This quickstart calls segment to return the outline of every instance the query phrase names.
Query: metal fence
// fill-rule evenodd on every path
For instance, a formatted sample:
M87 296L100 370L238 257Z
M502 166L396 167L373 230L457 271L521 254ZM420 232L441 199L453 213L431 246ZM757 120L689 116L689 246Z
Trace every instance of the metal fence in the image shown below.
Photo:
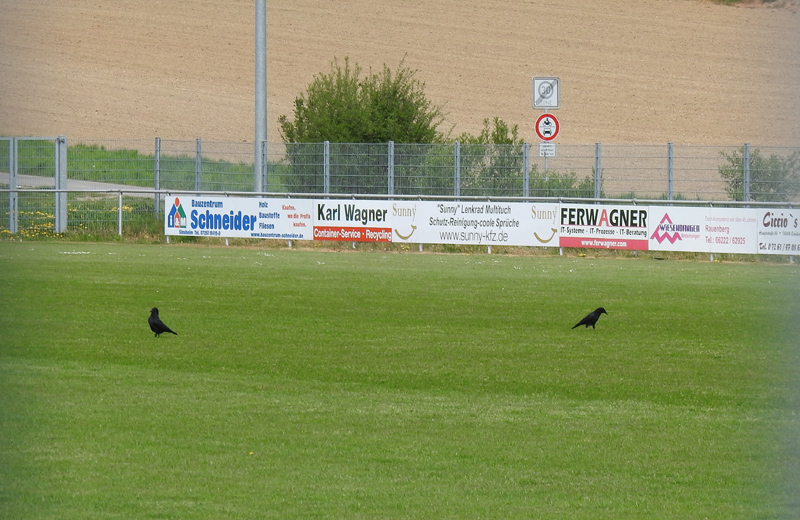
M510 197L571 197L730 201L797 201L800 190L800 147L756 147L746 144L737 146L635 145L558 145L556 157L540 157L532 145L410 144L390 143L376 144L343 144L337 143L267 144L267 170L263 185L266 191L277 192L330 193Z
M264 193L515 198L637 199L675 201L711 201L798 202L800 190L800 147L658 145L557 145L555 156L541 157L535 144L490 145L458 143L437 144L263 143L258 147L265 169L256 183L254 143L192 140L71 140L62 137L0 138L0 233L39 233L90 232L118 228L125 222L159 221L166 191L252 192L260 184Z

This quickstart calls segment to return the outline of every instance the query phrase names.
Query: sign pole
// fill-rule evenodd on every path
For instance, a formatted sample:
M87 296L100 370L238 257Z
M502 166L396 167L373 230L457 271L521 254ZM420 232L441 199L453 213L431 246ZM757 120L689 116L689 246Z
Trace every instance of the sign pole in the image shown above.
M546 173L546 178L547 180L548 164L549 155L545 155L544 167L545 175ZM549 110L545 109L543 114L547 114Z
M262 192L264 188L263 184L264 178L266 157L262 153L262 145L267 139L267 68L266 49L267 23L266 0L257 0L255 8L255 113L254 173L254 192Z

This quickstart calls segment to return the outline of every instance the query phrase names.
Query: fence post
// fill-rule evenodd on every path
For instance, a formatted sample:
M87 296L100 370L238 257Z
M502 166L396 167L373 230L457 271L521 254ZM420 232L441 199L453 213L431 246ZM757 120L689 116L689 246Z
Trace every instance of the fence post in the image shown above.
M17 175L18 171L17 150L17 139L13 136L9 141L9 167L10 171L9 180L9 188L15 191L18 185ZM18 233L18 193L12 190L9 194L9 231L13 234Z
M158 218L160 214L160 194L157 192L160 188L160 160L161 142L160 137L155 137L155 142L154 174L154 188L156 192L154 196L154 217Z
M16 156L17 142L16 138L12 137L9 142L9 189L14 190L18 187L17 174L17 169L18 169ZM15 235L17 232L17 209L18 205L17 200L18 195L16 191L11 191L9 194L9 231Z
M601 144L596 142L595 149L595 160L594 183L594 198L598 200L601 196L601 180L602 182L601 173Z
M118 194L118 236L122 237L122 228L123 218L122 213L123 209L123 193L121 190Z
M323 144L323 193L328 194L330 193L330 142L326 140Z
M523 197L527 198L529 195L529 186L530 164L530 144L526 142L523 145Z
M66 191L59 191L67 189L67 150L66 137L61 135L56 138L55 145L55 164L56 168L55 177L55 222L54 231L57 233L65 233L67 229L67 195Z
M199 137L196 141L196 146L195 169L195 190L200 191L201 189L201 169L202 165L201 156L201 140Z
M750 147L749 143L745 143L743 147L743 201L748 202L750 201L750 183L751 179L750 162Z
M673 144L671 141L668 145L667 168L667 173L668 177L667 182L667 200L673 200L673 190L674 168L674 149Z
M389 141L388 144L388 184L388 195L394 195L394 182L395 184L394 175L394 141Z
M460 196L460 143L455 141L454 148L454 196L456 197Z

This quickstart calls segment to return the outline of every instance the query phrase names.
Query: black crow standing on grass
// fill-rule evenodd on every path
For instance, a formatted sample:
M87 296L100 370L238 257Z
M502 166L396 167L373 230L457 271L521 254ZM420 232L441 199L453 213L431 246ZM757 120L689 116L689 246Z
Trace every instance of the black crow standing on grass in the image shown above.
M159 310L155 307L150 310L150 316L148 320L149 325L151 329L155 334L155 337L157 337L162 333L168 332L177 335L177 333L172 330L165 324L160 320L159 315Z
M606 310L602 306L590 313L574 326L571 328L573 329L585 324L585 328L591 325L595 330L595 325L600 317L601 314L607 314Z

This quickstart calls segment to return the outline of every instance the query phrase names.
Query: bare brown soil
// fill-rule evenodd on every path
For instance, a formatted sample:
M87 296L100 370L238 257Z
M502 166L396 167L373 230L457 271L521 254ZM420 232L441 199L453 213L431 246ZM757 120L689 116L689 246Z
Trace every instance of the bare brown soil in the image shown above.
M800 13L795 2L784 2L781 8L723 6L700 0L402 0L268 0L268 139L280 142L277 117L291 114L292 102L319 72L328 71L332 59L348 57L365 68L396 67L402 60L417 71L431 101L444 105L453 134L480 131L482 119L496 116L520 125L522 137L536 142L533 121L542 112L531 108L531 76L560 76L563 107L554 112L561 122L560 144L637 143L800 145ZM0 0L0 135L66 135L71 139L191 139L252 141L254 133L254 1L234 0L117 0L109 3L84 0Z

